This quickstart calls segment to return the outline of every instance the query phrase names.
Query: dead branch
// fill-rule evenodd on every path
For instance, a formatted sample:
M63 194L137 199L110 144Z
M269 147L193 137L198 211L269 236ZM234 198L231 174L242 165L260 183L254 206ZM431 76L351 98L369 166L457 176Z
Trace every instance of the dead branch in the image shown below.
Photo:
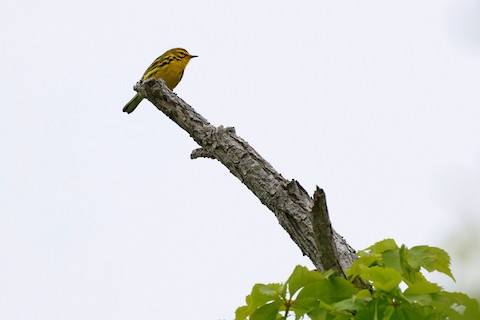
M134 89L152 102L155 106L183 129L199 144L200 148L193 151L191 155L192 159L202 157L215 159L220 162L249 189L254 193L256 197L274 213L280 224L288 233L301 250L303 254L309 257L318 270L334 269L341 274L356 258L355 250L331 227L324 195L319 194L317 200L318 206L314 207L314 201L296 180L287 180L279 173L244 140L237 135L234 128L221 126L215 127L179 97L167 88L162 80L149 79L136 85Z

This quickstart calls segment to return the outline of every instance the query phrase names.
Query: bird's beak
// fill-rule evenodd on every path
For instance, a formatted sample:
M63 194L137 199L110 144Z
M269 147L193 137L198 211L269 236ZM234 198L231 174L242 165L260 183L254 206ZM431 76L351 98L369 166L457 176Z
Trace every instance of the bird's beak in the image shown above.
M197 55L190 55L190 59L191 58L199 57Z

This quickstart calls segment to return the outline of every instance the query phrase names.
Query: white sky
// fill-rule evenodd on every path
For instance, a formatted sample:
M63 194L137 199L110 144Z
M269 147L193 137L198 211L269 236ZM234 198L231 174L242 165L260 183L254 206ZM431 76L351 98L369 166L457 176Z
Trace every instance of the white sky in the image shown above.
M459 247L467 243L479 244L480 178L480 2L472 0L342 1L220 1L43 1L3 0L0 15L0 88L3 97L0 130L0 319L231 319L255 282L284 281L296 264L310 264L265 207L217 161L188 159L196 145L185 133L146 101L130 116L120 111L134 93L132 87L150 63L167 49L180 46L201 57L190 62L181 84L174 91L214 124L231 126L288 179L296 178L311 193L316 184L325 189L333 226L357 250L389 236L409 246L426 244L443 247L460 259ZM437 278L451 290L466 291L478 282L478 252L471 261L454 263L455 284L444 277Z

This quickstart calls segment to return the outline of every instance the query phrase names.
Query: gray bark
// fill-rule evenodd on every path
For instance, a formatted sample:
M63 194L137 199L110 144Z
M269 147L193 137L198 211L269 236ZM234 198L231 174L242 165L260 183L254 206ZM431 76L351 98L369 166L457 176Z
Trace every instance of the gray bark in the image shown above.
M192 152L191 158L205 157L218 160L249 189L253 192L258 199L274 213L280 224L287 232L303 253L309 257L318 270L323 271L332 268L340 274L353 263L356 258L355 250L332 228L329 219L324 195L313 213L314 201L299 183L295 180L287 180L264 159L244 140L235 134L235 129L231 127L213 126L202 116L175 94L167 88L162 80L149 79L139 83L134 88L183 129L197 142L200 147ZM316 224L314 229L312 221Z

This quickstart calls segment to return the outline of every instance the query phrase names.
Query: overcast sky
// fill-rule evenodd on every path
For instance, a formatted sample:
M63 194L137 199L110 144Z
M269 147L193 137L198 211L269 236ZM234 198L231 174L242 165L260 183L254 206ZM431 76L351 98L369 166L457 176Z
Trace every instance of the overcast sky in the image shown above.
M325 190L333 226L357 250L389 236L409 246L424 244L443 247L452 253L457 284L440 275L437 280L451 290L468 291L478 282L478 249L469 256L461 251L467 244L480 245L480 2L472 0L388 1L121 1L3 0L0 15L0 62L2 102L0 128L0 319L45 319L231 319L255 282L284 281L297 263L311 266L265 206L217 161L206 159L189 160L190 151L197 147L190 137L146 100L129 116L121 110L134 93L132 87L155 58L172 47L183 47L200 58L192 60L175 92L215 125L232 126L287 179L296 178L311 194L317 184Z

